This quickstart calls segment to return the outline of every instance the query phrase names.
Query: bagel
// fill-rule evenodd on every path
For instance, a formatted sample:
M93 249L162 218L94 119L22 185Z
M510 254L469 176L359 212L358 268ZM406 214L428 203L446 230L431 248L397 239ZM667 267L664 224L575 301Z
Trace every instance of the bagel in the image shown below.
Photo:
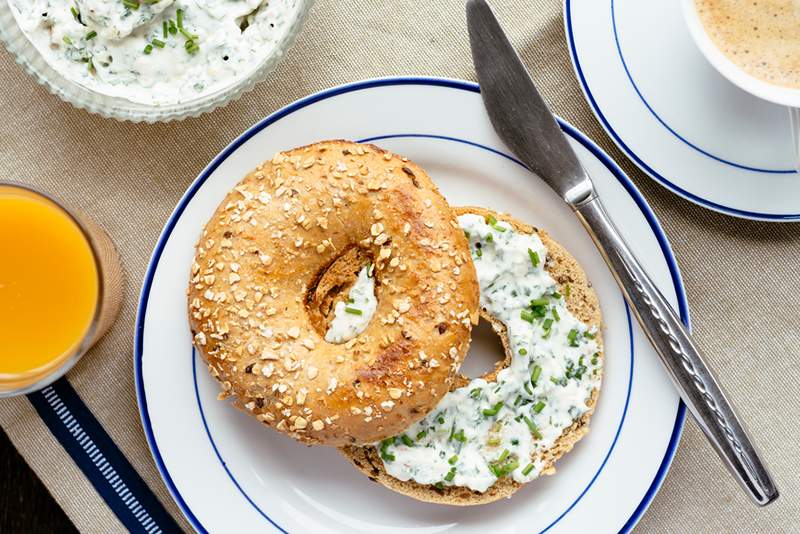
M197 245L188 293L190 326L195 347L222 386L221 398L233 397L233 404L271 427L305 443L335 445L371 443L396 434L429 412L449 390L469 344L471 328L478 321L478 284L466 239L450 208L424 170L412 162L375 146L338 140L322 142L282 152L256 168L229 192L209 221ZM326 341L329 327L365 268L374 288L375 314L364 319L352 338L341 344Z
M510 496L526 483L541 474L554 475L556 461L589 432L589 422L599 394L603 361L600 308L596 296L579 264L569 253L544 232L514 219L482 208L454 208L461 223L479 217L484 227L470 240L481 286L481 319L489 321L501 339L506 358L479 380L459 375L449 395L423 420L409 427L399 436L369 447L346 446L339 449L359 470L371 479L399 493L427 502L465 506L489 503ZM503 293L510 279L491 271L494 266L480 267L490 255L477 252L479 240L485 250L495 256L503 254L512 267L508 272L516 280L523 279L520 264L539 262L550 279L542 286L547 304L561 310L561 315L553 315L551 310L515 307L513 299L503 304ZM515 369L521 370L523 378L532 380L512 402L513 394L498 406L496 397L488 398L514 379ZM523 249L519 256L510 257L499 241L507 236L510 244L528 248L529 261ZM557 348L547 349L547 342L537 341L546 335L556 348L558 335L569 348L560 352L568 357L560 360ZM571 406L564 419L562 398L568 389L575 394L576 412ZM512 331L497 316L496 306L507 306ZM521 327L532 329L532 345L525 345ZM530 354L516 356L512 351L526 347ZM468 396L477 392L477 399L472 406ZM517 431L523 421L528 429L521 434ZM524 288L527 282L519 282L513 289ZM509 382L497 382L499 378L513 377ZM493 242L488 244L485 235L493 235ZM553 319L546 331L547 319Z

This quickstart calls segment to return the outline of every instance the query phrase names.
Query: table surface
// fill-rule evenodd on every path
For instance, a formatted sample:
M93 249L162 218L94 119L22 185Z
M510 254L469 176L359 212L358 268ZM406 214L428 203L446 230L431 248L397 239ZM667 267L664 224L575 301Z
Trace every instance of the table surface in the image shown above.
M50 494L47 489L15 449L5 432L0 429L0 481L0 532L35 534L63 533L68 534L77 532L75 527Z
M464 0L319 0L293 49L269 79L238 101L214 113L177 124L137 125L106 120L62 103L27 77L8 54L0 50L0 148L12 157L0 158L0 177L34 185L83 210L108 231L118 247L126 269L127 287L122 313L113 328L69 374L69 382L148 485L178 521L182 521L151 459L139 420L134 391L131 352L137 297L151 249L177 199L207 162L244 129L284 105L313 92L350 81L379 76L419 74L474 79L464 21ZM761 448L781 490L781 499L763 510L754 506L731 478L693 421L687 423L671 472L639 527L642 532L796 532L800 508L800 467L796 460L800 418L786 416L800 408L796 391L800 378L796 347L800 346L800 268L800 224L779 225L739 220L704 210L664 190L631 164L609 139L589 110L574 75L564 37L560 0L494 0L492 4L550 106L603 147L625 170L647 198L671 242L685 281L697 343L704 349ZM75 525L83 531L123 532L122 526L24 398L0 401L0 423L13 443ZM1 506L1 515L13 514L15 502Z

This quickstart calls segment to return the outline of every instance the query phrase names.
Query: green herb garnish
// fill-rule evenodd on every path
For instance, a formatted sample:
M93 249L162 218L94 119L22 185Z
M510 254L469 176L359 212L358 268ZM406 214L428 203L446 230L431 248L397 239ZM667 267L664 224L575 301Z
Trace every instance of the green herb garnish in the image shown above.
M506 464L503 468L503 475L507 475L511 473L517 468L519 467L519 463L518 460L514 459Z
M505 232L507 229L499 225L497 220L494 216L490 215L485 218L486 223L494 229L499 232Z
M450 469L450 470L444 478L445 481L450 482L454 479L456 472L456 468L454 467Z
M493 407L488 409L484 409L482 412L484 416L495 416L503 406L503 401L499 401L501 402L496 403Z
M543 321L542 326L544 333L542 337L545 339L549 338L551 331L553 320L549 318Z
M532 435L537 439L542 439L542 436L538 428L532 420L526 416L522 416L527 425Z
M190 54L191 55L193 55L199 51L199 46L191 39L187 39L187 40L184 45L186 52Z
M534 317L539 318L545 318L547 311L547 299L535 299L531 301L530 306L531 311Z
M528 249L528 253L533 267L538 267L540 260L538 253L532 250L533 249Z
M194 34L189 33L186 29L182 28L181 29L180 26L178 31L188 40L193 41L199 39L199 36Z
M567 366L566 371L566 379L573 378L580 380L587 369L583 362L583 356L579 360L577 369L574 362L570 361Z
M514 458L510 459L507 463L503 464L501 463L508 458L508 450L504 450L503 454L495 461L489 464L490 469L496 477L506 476L514 471L519 465L518 459Z
M579 333L577 329L572 329L568 334L567 338L571 347L575 347L579 346L577 339Z
M534 466L534 464L533 463L529 463L522 471L522 475L525 476L529 475L532 470L533 470Z
M539 377L540 377L542 370L541 366L537 365L535 365L531 373L531 384L535 387L537 383Z
M380 448L380 454L381 458L385 461L395 461L395 455L388 452L388 447L394 444L394 438L389 438L382 441Z

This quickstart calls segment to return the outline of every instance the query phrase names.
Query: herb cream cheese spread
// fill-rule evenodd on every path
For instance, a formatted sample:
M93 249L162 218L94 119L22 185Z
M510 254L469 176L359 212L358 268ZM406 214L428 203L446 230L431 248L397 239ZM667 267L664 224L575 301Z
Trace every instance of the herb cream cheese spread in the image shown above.
M403 434L376 445L388 473L397 479L442 487L456 485L484 492L501 477L510 477L521 484L538 477L545 465L539 453L552 447L563 432L591 408L586 404L600 384L599 346L595 339L596 330L581 322L570 313L556 283L546 270L547 251L539 237L516 232L509 224L467 213L457 219L467 235L479 282L481 307L506 326L512 357L510 365L499 372L494 383L478 378L446 395L435 409Z
M288 27L295 13L298 0L7 0L21 29L50 65L66 78L93 91L147 105L172 105L186 102L226 88L250 74L270 55Z
M377 300L374 292L375 284L370 272L372 266L367 266L361 269L355 282L350 289L346 302L339 301L334 308L334 316L325 335L325 340L330 343L343 343L355 337L365 330L375 312L377 305Z

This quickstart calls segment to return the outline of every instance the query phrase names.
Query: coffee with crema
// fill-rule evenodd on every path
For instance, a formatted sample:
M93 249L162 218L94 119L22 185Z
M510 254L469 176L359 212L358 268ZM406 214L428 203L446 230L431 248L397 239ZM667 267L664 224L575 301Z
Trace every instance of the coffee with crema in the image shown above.
M720 50L732 61L750 75L773 84L800 89L800 0L695 0L698 13L708 35Z

